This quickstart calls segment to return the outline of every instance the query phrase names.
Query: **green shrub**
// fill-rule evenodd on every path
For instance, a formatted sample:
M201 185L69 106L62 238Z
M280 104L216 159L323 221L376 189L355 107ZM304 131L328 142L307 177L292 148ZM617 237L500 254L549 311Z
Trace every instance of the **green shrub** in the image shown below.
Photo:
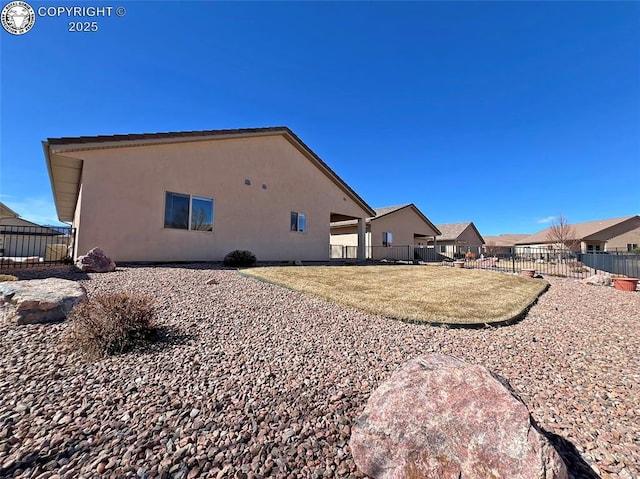
M16 276L4 274L0 274L0 282L9 281L17 281L18 279Z
M635 248L630 252L636 254L640 254L640 247L636 248Z
M256 256L252 252L244 250L234 250L226 255L223 262L225 266L234 267L247 267L255 265L257 261Z
M70 348L79 350L89 357L93 359L128 351L154 337L156 312L151 298L145 295L122 293L113 293L93 296L87 301L76 306L69 314L70 326L65 341Z

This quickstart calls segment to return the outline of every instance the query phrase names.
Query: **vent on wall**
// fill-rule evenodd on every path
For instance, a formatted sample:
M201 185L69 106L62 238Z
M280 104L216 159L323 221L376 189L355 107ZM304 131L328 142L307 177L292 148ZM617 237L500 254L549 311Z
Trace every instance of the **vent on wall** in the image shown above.
M245 179L245 185L251 185L251 183L250 179Z

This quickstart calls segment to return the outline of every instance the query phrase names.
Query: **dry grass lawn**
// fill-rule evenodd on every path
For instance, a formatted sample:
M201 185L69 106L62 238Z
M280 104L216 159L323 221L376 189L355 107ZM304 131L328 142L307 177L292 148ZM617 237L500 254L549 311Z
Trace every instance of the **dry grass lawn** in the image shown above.
M262 267L242 270L242 274L289 288L321 297L337 303L387 317L411 321L452 324L481 324L508 321L521 315L549 285L546 281L492 272L439 267L395 266L342 266Z

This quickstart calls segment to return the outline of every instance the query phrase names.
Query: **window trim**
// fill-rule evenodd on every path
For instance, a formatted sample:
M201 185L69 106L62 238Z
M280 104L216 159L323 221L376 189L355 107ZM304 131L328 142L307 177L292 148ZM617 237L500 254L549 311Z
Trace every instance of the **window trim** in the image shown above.
M205 233L213 233L215 230L215 198L207 196L194 194L180 193L175 191L165 190L164 197L163 229L178 231L185 231ZM188 209L187 228L175 228L167 225L166 222L167 200L169 194L186 197L188 197ZM205 230L193 229L192 226L193 200L196 199L210 201L211 203L211 230Z

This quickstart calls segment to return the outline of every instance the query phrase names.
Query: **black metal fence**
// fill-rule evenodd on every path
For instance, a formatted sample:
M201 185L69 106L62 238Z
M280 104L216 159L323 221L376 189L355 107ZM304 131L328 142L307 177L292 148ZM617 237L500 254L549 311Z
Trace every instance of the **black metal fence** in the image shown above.
M498 253L486 256L482 255L476 258L462 258L456 261L444 262L454 267L461 267L469 269L483 269L516 273L526 270L534 270L535 274L582 279L601 272L630 277L637 277L640 273L640 255L620 252L593 252L583 253L565 249L534 248L530 247L522 248L514 247L510 253Z
M630 277L640 277L640 255L624 252L593 252L583 253L565 249L557 249L525 247L503 248L498 253L477 255L476 253L455 251L455 259L432 247L419 245L387 246L366 246L366 260L397 262L441 262L445 265L470 269L480 269L516 273L520 273L524 270L534 270L535 274L582 279L601 272ZM357 259L357 246L330 245L330 257L334 259L353 260Z
M366 259L377 261L404 262L432 262L439 261L439 258L433 247L418 245L378 246L369 246L366 247ZM346 260L357 259L357 246L337 245L330 245L330 259L342 259Z
M73 239L75 235L75 229L70 227L46 226L24 226L0 225L0 269L20 268L56 264L65 264L70 262L73 257Z

